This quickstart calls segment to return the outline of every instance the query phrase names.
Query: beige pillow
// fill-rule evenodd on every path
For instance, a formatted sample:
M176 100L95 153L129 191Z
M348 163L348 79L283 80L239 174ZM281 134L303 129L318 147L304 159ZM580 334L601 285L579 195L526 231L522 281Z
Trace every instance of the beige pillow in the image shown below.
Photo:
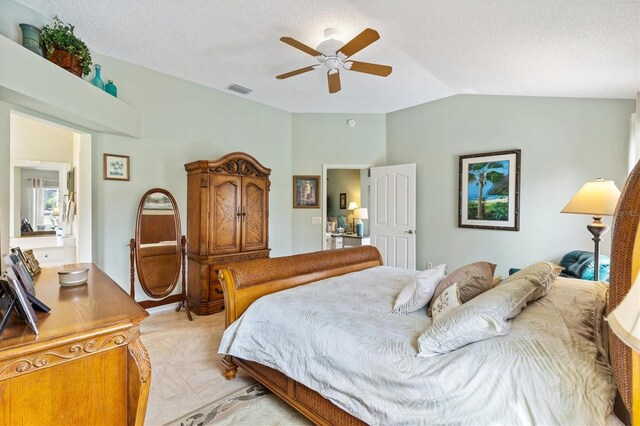
M448 287L458 282L461 303L465 303L482 293L490 289L493 285L493 274L497 265L487 262L475 262L459 268L442 280L435 290L432 300L436 300L439 295ZM432 315L432 309L430 306L428 315Z
M525 279L533 283L538 287L537 291L533 294L531 296L530 302L537 300L545 296L550 290L553 282L564 268L551 262L539 262L529 266L502 280L500 285L516 280Z
M418 343L419 350L418 357L428 357L453 351L471 343L506 334L511 330L511 319L518 315L527 303L532 293L536 292L539 287L535 284L525 279L518 279L505 284L501 284L481 294L470 301L437 317L435 313L436 308L434 304L434 320L419 338Z
M432 298L435 288L445 276L446 265L442 264L430 269L420 272L417 276L407 283L398 296L395 302L392 313L407 313L416 311L426 306Z
M462 305L460 301L459 292L459 287L457 283L455 283L447 288L437 297L439 298L433 300L432 307L432 311L433 321L435 322L445 314L453 309Z

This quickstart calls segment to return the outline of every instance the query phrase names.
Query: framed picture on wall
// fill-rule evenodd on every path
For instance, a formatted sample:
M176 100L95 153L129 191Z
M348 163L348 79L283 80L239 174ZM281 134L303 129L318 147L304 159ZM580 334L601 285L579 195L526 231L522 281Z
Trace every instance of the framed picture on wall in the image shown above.
M130 181L130 156L111 154L104 153L104 159L103 170L104 180L109 180Z
M466 228L519 231L520 166L520 150L505 151L459 156L459 194L458 227Z
M346 209L347 207L347 194L345 193L340 193L340 209Z
M302 176L298 175L293 177L293 208L320 208L320 176Z

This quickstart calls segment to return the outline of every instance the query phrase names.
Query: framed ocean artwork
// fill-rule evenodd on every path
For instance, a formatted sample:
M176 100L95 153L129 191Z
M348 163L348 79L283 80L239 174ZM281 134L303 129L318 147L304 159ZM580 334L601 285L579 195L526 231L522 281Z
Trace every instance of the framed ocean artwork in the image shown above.
M465 228L519 231L520 165L520 150L505 151L459 156L459 194L458 227Z

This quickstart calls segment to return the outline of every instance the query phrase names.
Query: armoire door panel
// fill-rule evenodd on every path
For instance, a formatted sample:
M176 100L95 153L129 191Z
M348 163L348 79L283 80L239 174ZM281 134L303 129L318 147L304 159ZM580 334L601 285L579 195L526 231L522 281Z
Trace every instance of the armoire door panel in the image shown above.
M257 250L267 248L268 243L267 239L268 215L268 203L267 205L268 193L267 180L263 179L247 177L242 177L242 202L243 206L242 225L242 250Z
M241 216L239 215L241 207L241 178L236 176L216 175L211 175L210 188L210 198L213 202L209 206L210 210L209 233L209 251L220 253L232 252L240 250L241 242Z

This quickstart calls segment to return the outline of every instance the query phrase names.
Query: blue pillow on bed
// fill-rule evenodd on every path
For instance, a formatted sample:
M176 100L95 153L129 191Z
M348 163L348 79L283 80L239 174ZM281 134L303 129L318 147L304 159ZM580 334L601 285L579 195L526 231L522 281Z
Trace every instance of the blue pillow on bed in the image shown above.
M576 250L564 255L560 263L565 269L565 272L568 276L586 280L594 280L594 253L586 251ZM604 281L608 281L610 272L610 257L603 255L599 255L599 280Z

